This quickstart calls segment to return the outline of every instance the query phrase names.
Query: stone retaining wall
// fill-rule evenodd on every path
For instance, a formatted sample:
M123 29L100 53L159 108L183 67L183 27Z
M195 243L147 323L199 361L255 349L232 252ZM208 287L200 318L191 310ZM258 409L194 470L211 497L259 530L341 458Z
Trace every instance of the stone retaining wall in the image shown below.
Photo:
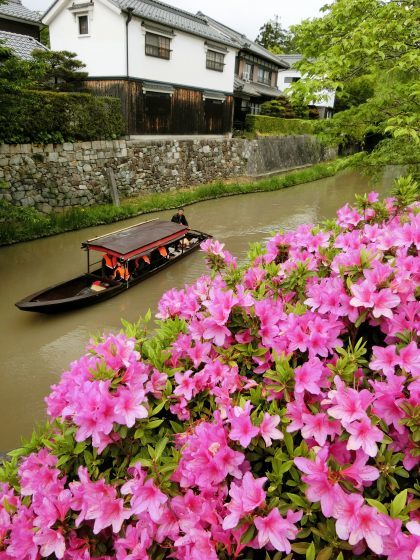
M0 198L21 206L33 206L46 213L76 206L85 206L111 201L106 169L113 168L119 194L123 198L147 193L162 192L213 181L242 176L257 176L307 165L331 158L332 154L324 149L314 137L306 136L275 138L261 138L253 140L220 138L172 139L124 140L38 145L0 145Z

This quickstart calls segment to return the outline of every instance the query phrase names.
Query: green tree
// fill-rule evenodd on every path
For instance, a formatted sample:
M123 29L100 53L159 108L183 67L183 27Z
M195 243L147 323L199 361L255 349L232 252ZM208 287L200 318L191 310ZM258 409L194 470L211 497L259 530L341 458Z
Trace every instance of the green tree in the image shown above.
M37 74L37 89L57 91L80 91L82 88L82 82L87 78L88 74L82 70L86 65L76 58L76 54L68 51L48 51L37 49L32 52L34 70Z
M337 90L335 99L334 110L337 113L348 109L352 107L356 107L364 103L374 95L374 82L372 76L362 76L352 80L345 84L342 88Z
M323 8L324 16L313 20L306 20L293 28L297 50L304 56L297 66L306 78L293 85L293 89L300 95L304 95L308 103L324 89L340 90L345 91L357 79L372 83L372 92L364 99L336 115L328 125L330 137L336 140L345 137L363 142L366 135L377 134L383 139L369 157L370 163L408 163L417 161L419 137L419 79L420 57L418 26L420 18L420 6L417 0L337 0Z
M13 51L2 43L0 43L0 93L17 93L24 88L30 88L34 86L37 74L30 61L23 60L14 55Z
M259 34L255 41L275 54L283 54L293 52L293 36L290 31L282 27L279 16L275 15L273 19L270 20L260 27Z

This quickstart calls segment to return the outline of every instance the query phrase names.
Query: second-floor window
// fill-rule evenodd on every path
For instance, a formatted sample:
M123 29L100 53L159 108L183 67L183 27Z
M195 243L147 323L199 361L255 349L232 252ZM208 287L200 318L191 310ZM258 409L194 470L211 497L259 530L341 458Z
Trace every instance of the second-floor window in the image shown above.
M206 68L209 69L221 72L223 72L224 68L224 54L215 51L209 50L207 50L206 63Z
M89 26L88 15L79 15L77 19L78 19L78 25L79 35L88 35L89 33Z
M259 67L258 70L257 77L257 81L264 84L271 85L271 71L267 70L263 68Z
M145 54L151 56L169 60L171 51L170 48L170 39L166 37L152 33L146 32L145 47Z
M242 78L246 81L252 81L253 77L253 68L252 64L248 63L245 63L242 75Z

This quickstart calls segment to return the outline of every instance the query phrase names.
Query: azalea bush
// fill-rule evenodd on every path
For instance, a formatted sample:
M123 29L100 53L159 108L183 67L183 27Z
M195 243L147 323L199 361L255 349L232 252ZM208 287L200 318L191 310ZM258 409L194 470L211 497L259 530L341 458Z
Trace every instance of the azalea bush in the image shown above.
M50 423L21 448L14 451L0 472L0 559L130 560L303 559L316 560L386 557L391 560L418 559L420 551L419 518L419 486L416 480L419 458L419 307L416 299L419 271L419 222L416 186L410 179L400 179L395 196L380 202L375 192L358 198L354 207L347 205L337 212L337 219L318 226L304 225L291 232L278 232L264 245L252 245L244 267L215 239L202 244L211 272L183 289L168 291L159 302L156 329L149 329L150 315L133 326L124 322L124 331L91 340L85 355L71 364L46 399Z

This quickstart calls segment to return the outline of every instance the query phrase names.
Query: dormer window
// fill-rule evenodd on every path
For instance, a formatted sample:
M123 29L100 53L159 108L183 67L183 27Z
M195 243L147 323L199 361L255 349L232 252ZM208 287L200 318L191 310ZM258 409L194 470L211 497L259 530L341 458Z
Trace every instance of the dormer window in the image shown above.
M90 37L91 31L91 25L93 17L94 2L91 0L87 3L85 2L80 4L74 3L67 9L72 13L74 20L78 36L81 37Z
M87 14L77 15L78 23L79 36L80 35L89 35L89 19Z

